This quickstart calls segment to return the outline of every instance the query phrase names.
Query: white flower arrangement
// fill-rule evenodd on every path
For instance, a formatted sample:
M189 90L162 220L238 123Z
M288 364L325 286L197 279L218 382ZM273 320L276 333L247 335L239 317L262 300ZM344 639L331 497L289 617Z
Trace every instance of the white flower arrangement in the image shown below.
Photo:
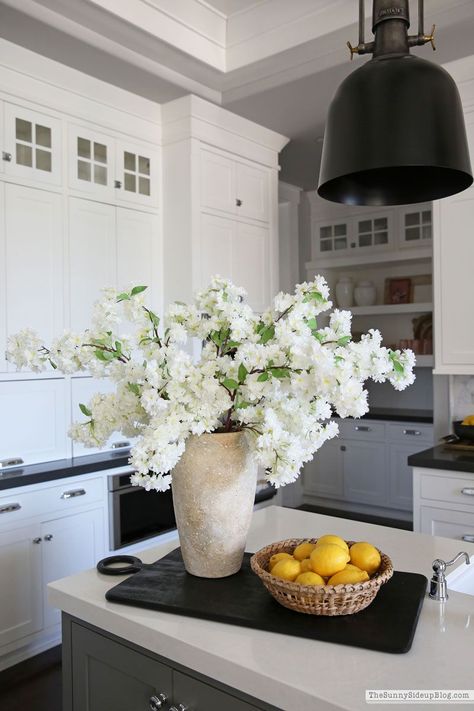
M370 378L377 382L390 381L397 391L414 382L414 356L411 350L395 351L383 347L380 333L372 329L357 342L351 340L351 312L333 310L327 327L318 328L317 316L332 307L326 282L318 275L313 282L298 284L294 294L279 293L274 299L274 309L257 315L245 301L245 291L216 276L208 288L198 294L193 305L175 303L168 308L162 333L158 316L144 305L145 286L136 286L128 292L117 293L114 289L104 289L103 298L95 305L91 329L77 334L66 332L47 348L29 328L9 338L6 356L12 363L38 372L53 366L68 375L83 370L97 377L109 377L117 385L114 394L96 394L87 405L79 405L88 421L72 425L70 436L88 446L103 446L114 431L138 439L131 450L132 484L162 491L170 487L172 470L183 453L187 437L208 432L245 431L257 462L265 468L268 481L278 487L295 481L303 464L329 439L338 434L338 424L330 419L334 412L341 417L360 417L369 410L364 382ZM193 337L205 343L197 362L182 346ZM134 336L117 335L122 320L134 324Z

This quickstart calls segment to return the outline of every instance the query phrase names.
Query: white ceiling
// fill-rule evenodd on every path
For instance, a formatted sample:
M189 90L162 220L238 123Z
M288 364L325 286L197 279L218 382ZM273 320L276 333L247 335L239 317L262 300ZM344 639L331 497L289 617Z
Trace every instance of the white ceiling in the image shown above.
M191 92L224 106L239 114L288 136L291 140L282 155L282 179L311 190L316 185L321 146L317 138L322 136L328 104L339 82L365 58L349 61L346 40L357 41L357 0L158 0L20 0L0 0L0 36L108 82L161 103ZM425 5L425 25L438 24L437 53L432 53L429 46L415 49L415 53L442 63L474 53L474 0L429 0ZM370 36L370 10L373 0L366 0L367 18L366 37ZM412 16L416 16L416 0L411 0Z

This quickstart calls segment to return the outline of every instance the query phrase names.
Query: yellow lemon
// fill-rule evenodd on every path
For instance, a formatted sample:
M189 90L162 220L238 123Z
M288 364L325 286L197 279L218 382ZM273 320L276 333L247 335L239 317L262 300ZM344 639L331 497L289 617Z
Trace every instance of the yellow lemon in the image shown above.
M350 549L350 557L351 563L363 570L367 571L371 575L377 571L381 562L381 557L377 549L369 543L365 542L357 542L352 545Z
M298 560L302 561L304 559L309 557L312 551L315 547L314 543L307 542L303 542L296 547L293 552L293 557Z
M303 573L308 572L312 572L312 567L310 558L307 558L301 561L301 569Z
M301 572L301 563L293 558L286 558L277 562L275 566L272 568L271 573L273 576L287 580L294 581L298 576Z
M320 586L326 584L324 579L319 575L313 572L303 572L296 578L295 582L303 585Z
M345 566L344 570L353 570L357 571L362 572L361 569L351 563L347 563L346 568Z
M335 574L329 579L328 584L333 586L343 584L355 584L363 582L369 580L369 574L365 571L353 569L347 569L347 568Z
M344 569L346 564L350 558L348 553L341 547L332 543L317 545L312 552L310 558L313 571L324 577L331 576Z
M272 569L276 563L283 559L285 559L292 558L291 554L283 552L281 552L272 555L269 560L269 570L273 570Z
M338 545L346 551L348 552L349 550L347 543L340 537L332 534L328 534L320 537L315 545L333 544Z

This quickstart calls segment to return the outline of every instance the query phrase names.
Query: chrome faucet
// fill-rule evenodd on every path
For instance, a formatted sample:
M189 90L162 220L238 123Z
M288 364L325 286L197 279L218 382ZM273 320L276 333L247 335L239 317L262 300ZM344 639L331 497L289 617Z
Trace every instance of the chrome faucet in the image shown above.
M454 565L460 558L465 557L466 564L470 564L470 559L468 553L464 552L460 552L455 558L450 561L446 562L440 559L434 560L432 566L434 571L430 583L430 588L429 597L434 600L441 602L445 602L448 598L447 586L445 572L447 567Z

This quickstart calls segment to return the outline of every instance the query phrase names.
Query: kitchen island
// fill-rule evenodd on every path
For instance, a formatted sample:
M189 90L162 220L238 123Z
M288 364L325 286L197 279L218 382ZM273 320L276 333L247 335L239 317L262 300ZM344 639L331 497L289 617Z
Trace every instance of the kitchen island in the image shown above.
M63 711L98 711L154 708L147 698L163 692L178 710L181 703L190 711L232 711L280 709L287 711L327 711L338 709L366 710L365 689L473 689L472 652L474 645L474 597L451 591L448 603L442 605L427 598L424 603L412 648L407 654L396 655L282 635L111 603L105 600L105 592L124 578L106 577L92 570L49 584L49 602L64 612L63 642L65 691ZM391 556L395 569L429 575L434 558L450 559L463 548L473 557L474 545L401 530L272 506L254 514L246 549L254 551L271 542L293 537L314 537L331 532L353 540L368 540ZM146 550L141 557L146 562L152 562L165 555L177 545L171 542ZM130 701L135 688L137 697L148 689L146 705Z

